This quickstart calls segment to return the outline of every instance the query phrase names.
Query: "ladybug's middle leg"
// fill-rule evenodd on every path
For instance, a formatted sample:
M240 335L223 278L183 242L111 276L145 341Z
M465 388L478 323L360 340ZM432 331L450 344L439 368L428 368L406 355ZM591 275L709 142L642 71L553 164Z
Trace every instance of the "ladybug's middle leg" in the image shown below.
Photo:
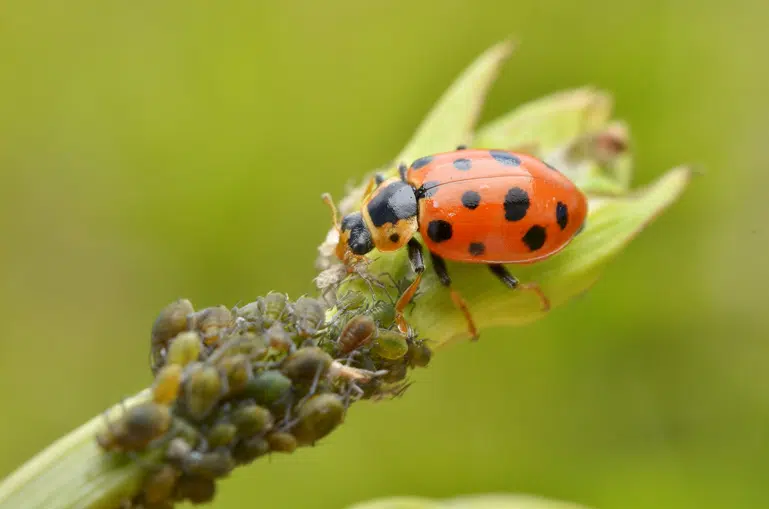
M538 295L544 312L550 310L550 303L548 298L537 283L529 283L521 284L502 264L490 264L489 267L492 273L502 281L509 289L519 289L532 291Z
M403 312L414 296L420 284L425 268L423 256L422 246L416 239L412 238L407 245L409 261L412 268L416 274L415 279L403 293L398 300L395 306L395 320L400 331L404 334L408 334L409 330L408 324L403 316Z
M433 267L442 285L449 289L451 297L455 305L464 315L468 323L468 326L472 341L477 341L479 336L476 325L464 300L458 292L451 287L451 280L445 262L443 258L431 252Z

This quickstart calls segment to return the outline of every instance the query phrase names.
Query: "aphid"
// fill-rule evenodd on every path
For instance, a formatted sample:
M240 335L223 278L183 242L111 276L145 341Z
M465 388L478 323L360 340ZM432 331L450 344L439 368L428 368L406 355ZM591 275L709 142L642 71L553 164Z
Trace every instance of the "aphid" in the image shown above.
M420 157L409 166L401 165L399 178L384 179L381 175L374 179L359 211L346 215L339 224L334 204L327 194L323 198L331 206L335 225L339 233L336 256L348 265L375 249L388 252L406 247L416 278L396 303L396 320L402 333L409 330L402 313L417 291L425 268L422 245L413 235L419 232L430 255L439 281L450 290L452 300L465 316L471 336L477 340L477 329L464 299L452 287L445 260L487 265L494 276L510 288L528 289L538 294L543 309L549 309L549 302L537 283L521 284L503 265L531 263L548 258L563 249L580 230L587 214L587 200L583 193L565 176L545 163L529 155L500 150L467 150L461 146L456 151Z
M294 304L293 308L296 321L296 325L297 333L302 337L307 337L314 336L323 326L325 322L325 308L319 300L307 297L300 297Z
M275 322L265 333L265 338L270 347L276 350L284 352L291 352L295 350L296 346L293 341L290 334L286 331L281 323Z
M216 490L215 480L204 477L191 475L182 475L178 481L175 492L175 496L180 500L187 500L194 504L204 504L210 502L214 498Z
M267 435L266 438L272 452L277 452L292 453L297 447L297 440L291 433L276 431Z
M250 403L245 403L234 410L231 417L231 422L236 426L239 437L248 437L261 434L271 429L274 423L274 419L271 413L266 408Z
M405 356L408 350L408 346L407 337L397 331L385 330L381 330L374 342L372 348L372 352L387 360L397 360Z
M201 334L206 345L214 345L218 343L224 333L234 325L234 318L231 311L226 306L218 306L204 309L194 314L191 318L192 324Z
M208 432L206 437L207 443L209 448L214 449L225 446L231 445L234 441L237 435L237 429L236 425L230 422L224 421L215 424Z
M248 325L246 330L254 330L261 329L263 319L260 301L257 300L237 309L235 313L237 317L244 319Z
M190 366L185 378L183 386L183 392L185 407L190 418L194 420L202 420L209 414L224 393L227 391L226 380L216 367L199 363Z
M252 398L258 403L267 407L286 402L291 395L292 383L291 379L286 376L278 370L267 370L256 375L248 382L244 391L244 396Z
M171 340L167 349L166 364L175 364L183 367L199 359L201 351L201 337L196 331L187 331L179 334Z
M335 394L326 393L314 396L304 402L298 409L298 422L292 432L300 445L314 444L318 440L326 436L343 421L345 408L342 399Z
M311 385L314 387L323 376L327 374L333 360L331 356L318 347L309 347L300 349L286 357L281 366L281 372L296 383L302 385Z
M357 315L347 322L341 332L337 341L337 347L340 355L345 355L367 344L374 337L377 332L377 325L373 318L367 315Z
M123 452L136 452L144 450L151 442L165 435L171 426L172 416L168 407L151 402L147 402L127 409L121 417L114 422L107 421L106 428L97 434L96 439L98 444L105 450Z
M175 364L170 364L163 367L158 373L154 381L152 389L153 402L164 405L171 405L177 399L182 381L182 377L183 369L181 365Z
M172 499L175 486L177 480L181 474L179 471L169 464L163 464L146 478L143 485L143 495L144 503L152 507L163 503L168 502Z
M430 362L432 355L431 349L426 345L424 340L410 342L408 349L407 360L411 367L426 367Z
M218 366L226 376L230 393L235 394L244 390L248 382L253 375L251 364L245 354L237 354L232 356L226 357L220 361Z
M276 292L270 292L260 300L263 323L267 327L271 326L273 323L285 320L290 317L291 309L287 295Z
M180 299L166 306L160 313L153 324L151 334L151 368L154 374L163 365L166 349L168 342L180 333L186 330L188 325L187 317L195 311L190 301L185 299Z
M237 464L248 464L257 458L266 454L270 451L270 446L264 437L258 435L239 440L233 449L233 457Z

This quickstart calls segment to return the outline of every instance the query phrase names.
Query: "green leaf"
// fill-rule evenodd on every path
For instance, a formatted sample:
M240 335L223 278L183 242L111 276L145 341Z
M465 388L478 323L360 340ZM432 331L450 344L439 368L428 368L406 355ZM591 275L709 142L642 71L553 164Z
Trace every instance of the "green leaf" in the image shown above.
M535 155L542 156L565 146L581 135L601 129L609 121L612 111L612 97L606 92L589 87L559 92L524 104L503 116L478 129L472 144L477 147L518 150L523 150Z
M347 509L589 509L572 503L550 500L539 497L520 495L489 494L485 495L468 496L440 501L421 498L401 497L379 500L356 505Z
M514 50L514 42L505 41L490 48L476 59L453 83L422 122L407 145L395 159L396 164L403 162L408 163L421 156L455 149L458 145L468 143L470 140L487 93L491 85L496 78L502 65Z

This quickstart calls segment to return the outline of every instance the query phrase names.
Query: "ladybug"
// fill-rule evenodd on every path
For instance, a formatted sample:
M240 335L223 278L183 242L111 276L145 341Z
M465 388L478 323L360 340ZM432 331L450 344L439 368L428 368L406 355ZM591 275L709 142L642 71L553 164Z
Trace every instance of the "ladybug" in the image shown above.
M404 334L408 329L402 313L415 294L425 269L422 245L414 236L418 231L432 259L432 264L440 282L450 290L452 299L465 316L473 339L477 339L477 329L466 304L458 292L453 289L445 260L487 265L494 276L511 289L525 289L537 293L544 309L549 309L549 301L537 283L520 283L503 264L527 264L546 259L563 249L584 226L588 205L586 197L567 177L545 162L526 154L501 150L468 149L462 145L455 151L425 156L416 160L408 167L404 164L399 165L399 177L386 179L381 175L375 176L364 196L361 209L347 215L338 223L336 210L328 193L323 197L332 209L334 223L339 233L336 255L346 263L373 250L392 251L406 247L416 278L400 297L396 305L396 323Z

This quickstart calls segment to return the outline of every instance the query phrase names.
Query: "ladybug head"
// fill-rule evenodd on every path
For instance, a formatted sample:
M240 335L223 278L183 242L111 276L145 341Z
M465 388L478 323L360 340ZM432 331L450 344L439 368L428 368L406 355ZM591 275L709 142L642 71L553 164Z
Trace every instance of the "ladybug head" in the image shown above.
M374 245L371 234L362 216L361 212L353 212L343 218L340 228L340 236L336 251L337 256L344 260L348 251L355 255L362 256L374 249Z

